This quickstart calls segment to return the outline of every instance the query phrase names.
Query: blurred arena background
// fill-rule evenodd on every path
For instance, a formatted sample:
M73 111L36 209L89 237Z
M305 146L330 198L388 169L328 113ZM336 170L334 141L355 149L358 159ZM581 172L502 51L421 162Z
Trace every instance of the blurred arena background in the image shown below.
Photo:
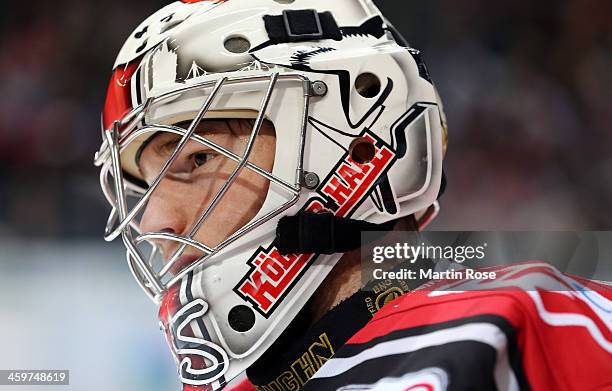
M119 243L106 245L101 238L108 208L102 197L92 159L100 141L99 117L112 65L122 42L141 20L169 1L60 0L11 2L0 16L0 293L0 369L58 368L72 370L70 390L152 391L178 389L174 366L157 325L155 308L132 281ZM501 0L494 3L482 0L446 1L378 0L379 7L414 46L421 50L443 98L450 127L449 147L445 167L448 185L434 230L537 230L608 230L612 225L612 109L612 2L605 0Z

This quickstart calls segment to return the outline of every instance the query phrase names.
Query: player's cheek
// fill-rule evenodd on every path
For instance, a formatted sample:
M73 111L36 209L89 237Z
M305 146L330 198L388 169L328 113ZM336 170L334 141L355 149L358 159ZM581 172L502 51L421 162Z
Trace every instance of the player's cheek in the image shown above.
M275 158L276 137L272 134L264 134L257 137L251 156L249 157L249 161L255 164L266 171L271 172L274 164Z

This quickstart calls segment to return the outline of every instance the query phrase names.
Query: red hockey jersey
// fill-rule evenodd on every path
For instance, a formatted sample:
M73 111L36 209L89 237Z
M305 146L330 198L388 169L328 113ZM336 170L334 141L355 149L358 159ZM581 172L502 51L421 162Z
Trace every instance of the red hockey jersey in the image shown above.
M327 391L371 390L384 391L486 390L612 390L612 288L608 285L564 275L551 266L541 263L526 263L487 269L496 273L494 280L448 280L433 282L400 297L387 305L325 363L306 385L305 390ZM255 390L246 381L234 390Z

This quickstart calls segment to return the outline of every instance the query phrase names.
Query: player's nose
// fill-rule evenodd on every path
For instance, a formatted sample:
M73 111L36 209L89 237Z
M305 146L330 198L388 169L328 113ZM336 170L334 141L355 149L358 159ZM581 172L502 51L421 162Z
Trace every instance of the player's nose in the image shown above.
M139 228L143 234L149 232L162 232L180 235L184 234L189 220L188 213L186 209L185 200L181 195L186 192L181 191L181 186L178 181L174 181L168 178L164 178L152 194L148 201L141 219Z

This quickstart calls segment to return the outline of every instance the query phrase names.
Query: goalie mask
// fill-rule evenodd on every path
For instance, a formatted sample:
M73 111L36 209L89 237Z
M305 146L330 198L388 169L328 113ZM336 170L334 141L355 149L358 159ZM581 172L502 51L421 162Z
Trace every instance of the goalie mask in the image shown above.
M307 3L275 0L182 1L170 4L141 23L120 51L109 87L103 115L102 146L96 155L102 189L112 208L104 235L107 241L120 237L126 246L128 264L143 290L160 306L160 318L186 389L217 389L249 367L271 345L302 308L340 258L345 225L362 229L414 214L422 227L434 216L442 178L442 162L445 139L442 109L418 51L407 47L370 0L312 0Z

